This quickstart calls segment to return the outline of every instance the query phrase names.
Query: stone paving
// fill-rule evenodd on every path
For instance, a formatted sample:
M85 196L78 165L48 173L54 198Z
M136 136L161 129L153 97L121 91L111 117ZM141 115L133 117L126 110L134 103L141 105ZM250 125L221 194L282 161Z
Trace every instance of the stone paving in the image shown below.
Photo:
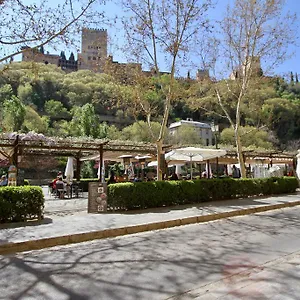
M17 245L22 246L20 249L27 250L52 246L58 244L64 244L99 238L104 238L150 230L167 228L182 225L215 220L221 218L230 217L275 209L300 205L300 193L276 196L210 202L194 205L162 208L139 211L123 212L113 212L97 214L87 214L87 193L84 193L83 198L63 199L57 199L49 195L46 187L43 187L45 195L45 217L43 221L39 222L30 222L27 224L16 224L2 225L0 228L0 253L7 253L7 249L11 247L11 251L17 251ZM22 248L26 242L29 246L29 242L32 242L31 246Z

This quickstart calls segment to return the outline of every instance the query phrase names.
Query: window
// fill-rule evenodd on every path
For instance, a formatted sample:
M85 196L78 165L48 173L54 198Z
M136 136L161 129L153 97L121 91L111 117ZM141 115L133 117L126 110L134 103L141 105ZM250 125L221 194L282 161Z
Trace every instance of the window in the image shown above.
M88 60L91 60L91 58L92 57L88 56Z
M93 60L96 60L96 57L93 57Z

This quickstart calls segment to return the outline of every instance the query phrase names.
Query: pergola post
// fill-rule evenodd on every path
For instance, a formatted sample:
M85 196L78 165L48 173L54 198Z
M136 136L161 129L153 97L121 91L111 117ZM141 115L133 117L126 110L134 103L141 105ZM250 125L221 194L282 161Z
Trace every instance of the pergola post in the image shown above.
M16 166L17 170L18 168L18 150L19 146L18 148L19 140L19 134L18 136L17 134L16 139L14 143L14 148L12 158L12 164Z
M78 154L76 157L76 179L78 183L80 180L81 164L80 157Z
M103 174L102 169L103 171L103 145L100 145L100 151L99 149L100 159L99 163L100 165L100 171L99 182L103 182L104 181Z
M211 175L210 160L207 160L207 178L208 180L211 176Z

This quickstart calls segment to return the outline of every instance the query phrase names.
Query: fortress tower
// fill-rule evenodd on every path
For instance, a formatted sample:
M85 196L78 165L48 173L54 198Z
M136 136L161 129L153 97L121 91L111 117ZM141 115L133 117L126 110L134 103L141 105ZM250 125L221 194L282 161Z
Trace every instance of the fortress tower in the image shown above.
M249 73L249 67L250 57L247 62L246 58L241 66L240 66L230 74L230 79L232 80L236 80L246 73L246 69ZM263 76L263 71L261 65L260 57L258 56L254 56L253 58L252 56L251 76L259 77Z
M81 53L78 53L78 70L86 69L95 71L96 72L103 72L104 63L107 57L107 30L101 29L96 29L82 28L82 32Z

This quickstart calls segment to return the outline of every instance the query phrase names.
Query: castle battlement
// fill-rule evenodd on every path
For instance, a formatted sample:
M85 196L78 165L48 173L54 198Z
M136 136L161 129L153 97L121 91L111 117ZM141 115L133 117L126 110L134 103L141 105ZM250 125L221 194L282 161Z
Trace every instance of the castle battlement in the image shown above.
M83 31L88 32L94 32L94 33L98 32L102 32L107 33L107 29L101 28L91 28L85 27L83 28L82 29L82 33Z

